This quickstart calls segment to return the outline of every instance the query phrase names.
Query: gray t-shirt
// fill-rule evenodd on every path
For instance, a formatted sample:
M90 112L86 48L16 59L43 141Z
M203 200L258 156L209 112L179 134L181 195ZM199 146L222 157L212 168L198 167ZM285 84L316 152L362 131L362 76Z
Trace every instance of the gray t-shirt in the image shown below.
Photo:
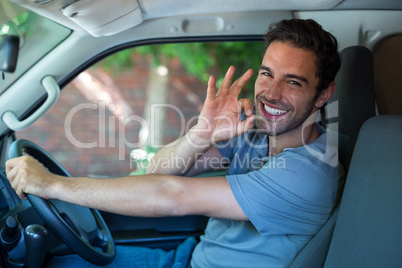
M227 178L236 199L250 221L238 221L214 218L210 219L204 234L200 242L194 250L191 263L192 267L283 267L289 265L295 256L327 220L334 206L338 185L338 154L336 148L327 143L327 134L323 134L310 144L296 148L290 148L271 158L267 158L267 137L252 130L242 135L217 146L222 155L230 161Z

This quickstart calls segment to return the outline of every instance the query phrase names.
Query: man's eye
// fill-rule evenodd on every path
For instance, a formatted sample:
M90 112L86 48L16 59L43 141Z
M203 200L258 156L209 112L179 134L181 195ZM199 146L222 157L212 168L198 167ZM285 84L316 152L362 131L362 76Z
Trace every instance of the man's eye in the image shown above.
M268 72L262 72L262 75L266 76L270 76L272 75Z
M289 83L293 85L301 87L302 85L298 82L294 80L291 80Z

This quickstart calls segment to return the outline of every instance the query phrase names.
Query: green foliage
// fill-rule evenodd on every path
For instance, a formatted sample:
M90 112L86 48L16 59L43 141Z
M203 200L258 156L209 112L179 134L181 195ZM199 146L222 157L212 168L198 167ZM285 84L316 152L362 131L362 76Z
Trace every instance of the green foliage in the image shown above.
M186 43L184 44L173 44L165 45L161 46L161 50L166 56L170 58L177 57L180 61L187 73L191 75L195 76L203 82L207 82L209 75L207 71L216 64L215 60L211 55L211 43Z
M255 71L253 78L248 83L243 90L240 97L247 97L253 100L254 84L256 75L261 64L264 45L262 42L226 42L220 43L215 45L214 49L216 57L216 64L219 72L215 75L218 79L218 85L222 81L225 73L230 65L234 65L236 68L236 75L235 79L239 77L246 71L251 68Z
M158 150L150 146L146 146L142 149L136 149L142 151L143 155L144 154L142 158L136 159L134 159L136 164L135 165L135 170L130 173L130 176L138 175L142 175L146 174L146 169L150 163L151 160L155 154ZM137 150L134 150L130 153L133 153ZM129 156L132 157L132 156L133 155Z
M100 64L103 68L109 72L113 73L114 75L118 75L119 73L123 71L132 69L134 62L133 64L132 58L133 50L131 49L126 49L112 55L104 59ZM97 68L100 66L98 65L94 66L92 66Z
M133 69L134 63L132 55L136 53L153 58L153 66L156 67L167 60L177 58L180 62L188 74L196 77L205 84L212 73L218 79L217 86L221 83L227 70L230 65L234 65L237 69L236 75L235 79L241 76L246 70L250 68L257 72L261 62L264 46L262 42L221 42L219 43L183 43L143 46L132 49L123 50L103 60L102 64L104 68L116 74L122 71ZM248 97L253 99L254 79L251 80L242 91L241 97Z
M31 21L32 20L34 19L33 13L29 12L24 12L26 13L19 14L19 15L8 22L0 26L0 35L5 34L12 35L16 35L22 38L26 35Z

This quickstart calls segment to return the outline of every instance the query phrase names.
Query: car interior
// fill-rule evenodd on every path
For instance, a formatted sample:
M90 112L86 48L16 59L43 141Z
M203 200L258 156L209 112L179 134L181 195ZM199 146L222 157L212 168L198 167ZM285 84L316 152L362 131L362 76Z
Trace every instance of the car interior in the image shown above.
M181 136L199 114L205 95L207 78L211 73L221 78L229 64L237 65L237 75L249 68L258 69L264 47L263 36L270 23L289 18L314 19L338 39L342 65L335 79L336 91L326 106L322 122L332 143L338 146L342 182L337 204L325 224L287 267L401 267L402 229L402 135L402 92L398 79L402 69L402 2L397 0L262 0L240 1L236 0L191 2L180 0L167 1L131 0L0 0L0 123L0 267L43 267L49 259L74 253L93 264L102 266L113 262L116 245L132 245L170 250L188 237L202 235L209 218L202 216L151 218L125 216L29 195L27 200L18 199L5 174L5 163L8 159L28 154L33 156L52 172L65 176L92 176L106 179L115 176L143 174L145 166L159 148ZM252 98L253 84L244 89L244 96ZM268 264L254 263L252 267L272 267ZM224 175L226 171L218 170L212 174Z

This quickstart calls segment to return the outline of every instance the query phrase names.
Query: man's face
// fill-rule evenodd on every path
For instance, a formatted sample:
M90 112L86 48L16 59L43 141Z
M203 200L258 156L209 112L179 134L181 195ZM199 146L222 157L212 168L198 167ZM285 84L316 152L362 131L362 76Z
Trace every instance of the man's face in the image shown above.
M271 136L275 136L291 131L297 132L302 131L302 125L309 115L316 111L315 104L318 83L319 79L315 75L316 72L313 53L309 51L291 46L287 43L277 42L273 42L268 48L264 56L255 85L256 125L258 130Z

